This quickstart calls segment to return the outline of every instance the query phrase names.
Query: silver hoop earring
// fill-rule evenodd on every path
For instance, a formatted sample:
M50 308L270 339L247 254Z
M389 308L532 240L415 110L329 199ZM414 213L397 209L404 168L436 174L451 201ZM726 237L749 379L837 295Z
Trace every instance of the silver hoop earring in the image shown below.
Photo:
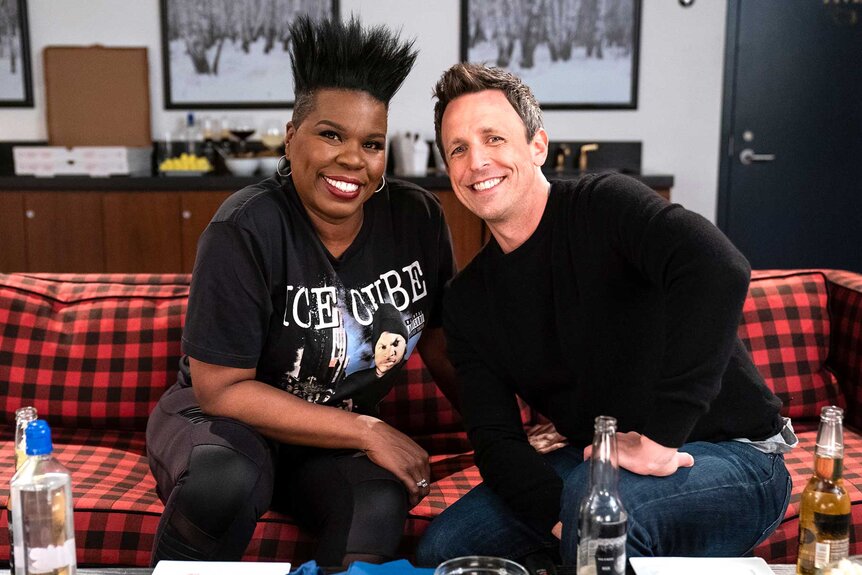
M285 167L289 167L289 161L284 155L279 158L276 169L277 174L285 178L289 177L293 170L288 169L287 173L284 173L283 170Z
M382 181L379 188L377 188L374 192L375 194L381 191L385 186L386 185L385 176L380 176L382 177Z

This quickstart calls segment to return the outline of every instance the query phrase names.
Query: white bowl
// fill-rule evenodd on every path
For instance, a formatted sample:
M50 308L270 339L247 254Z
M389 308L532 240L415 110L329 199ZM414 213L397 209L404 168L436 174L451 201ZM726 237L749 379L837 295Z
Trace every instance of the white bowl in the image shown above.
M226 158L225 163L229 171L236 176L250 176L254 174L259 165L259 158Z
M260 171L263 176L270 177L276 172L278 164L280 157L268 156L265 156L258 158L260 163Z

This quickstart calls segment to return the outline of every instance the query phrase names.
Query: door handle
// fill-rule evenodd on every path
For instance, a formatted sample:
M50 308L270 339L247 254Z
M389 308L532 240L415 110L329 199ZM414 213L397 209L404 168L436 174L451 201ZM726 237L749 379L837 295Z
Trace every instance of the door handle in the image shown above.
M776 159L775 154L756 154L751 148L746 148L741 151L739 156L740 162L744 165L749 165L755 162L770 162Z

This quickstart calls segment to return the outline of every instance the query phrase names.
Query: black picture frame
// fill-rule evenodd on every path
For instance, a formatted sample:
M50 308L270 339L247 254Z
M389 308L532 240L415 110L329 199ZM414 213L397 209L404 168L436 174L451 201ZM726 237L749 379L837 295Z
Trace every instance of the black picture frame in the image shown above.
M309 13L313 18L339 18L339 0L160 0L160 11L164 105L166 109L262 109L291 108L294 103L292 79L285 32L298 15Z
M29 30L26 0L6 0L0 2L0 62L0 107L34 107L31 67L29 37Z
M461 34L460 53L461 61L483 63L503 68L517 75L530 87L543 109L636 109L638 104L638 82L641 0L559 0L549 3L503 0L461 0ZM531 49L523 50L525 43Z

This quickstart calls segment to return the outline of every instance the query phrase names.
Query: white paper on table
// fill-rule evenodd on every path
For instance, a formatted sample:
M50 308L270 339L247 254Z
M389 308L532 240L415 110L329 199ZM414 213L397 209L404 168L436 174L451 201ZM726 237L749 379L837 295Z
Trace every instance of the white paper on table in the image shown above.
M235 575L239 574L246 575L288 575L292 563L286 562L218 562L196 561L181 561L163 560L158 562L152 575Z
M773 575L773 572L762 558L757 557L739 558L701 558L679 557L631 557L630 562L637 575Z

